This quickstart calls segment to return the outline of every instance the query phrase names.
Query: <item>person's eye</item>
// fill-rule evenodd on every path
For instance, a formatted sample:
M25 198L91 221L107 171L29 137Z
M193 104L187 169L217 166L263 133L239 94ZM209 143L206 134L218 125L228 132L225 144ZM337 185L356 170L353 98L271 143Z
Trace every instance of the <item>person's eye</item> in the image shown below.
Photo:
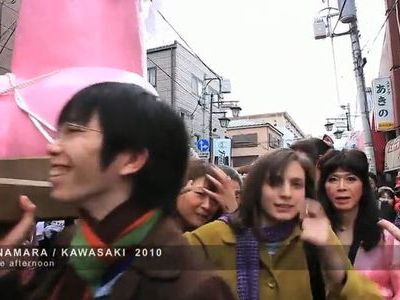
M330 183L334 183L338 181L339 180L335 177L329 177L327 181Z
M283 183L283 181L281 177L279 176L272 176L267 180L267 184L271 186L272 187L277 187L282 185Z
M66 128L66 131L70 133L79 132L84 132L84 129L78 126L70 125L69 124Z
M304 187L304 183L300 181L295 181L297 182L293 182L292 185L294 188L299 189L303 188Z
M345 179L349 182L353 182L357 181L357 177L355 176L350 176Z

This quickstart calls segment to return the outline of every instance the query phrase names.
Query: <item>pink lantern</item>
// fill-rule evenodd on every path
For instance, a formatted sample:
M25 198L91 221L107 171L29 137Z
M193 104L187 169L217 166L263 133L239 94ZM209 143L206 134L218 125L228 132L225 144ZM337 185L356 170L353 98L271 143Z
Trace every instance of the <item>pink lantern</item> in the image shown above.
M141 34L141 25L139 13L139 0L87 0L83 1L69 0L50 1L46 0L23 0L17 27L12 63L12 73L0 77L0 158L39 156L46 155L46 145L51 139L57 117L61 109L74 93L87 86L99 82L107 81L130 82L141 85L150 92L156 94L155 90L143 77L145 62Z

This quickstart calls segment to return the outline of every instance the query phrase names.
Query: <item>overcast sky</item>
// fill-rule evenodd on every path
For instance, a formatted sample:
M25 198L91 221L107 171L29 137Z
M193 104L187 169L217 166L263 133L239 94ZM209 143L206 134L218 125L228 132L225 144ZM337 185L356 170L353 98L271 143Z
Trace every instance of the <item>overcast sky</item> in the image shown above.
M330 39L314 40L313 21L319 10L327 6L320 0L308 0L304 1L292 0L281 1L273 0L162 0L160 10L196 52L211 68L224 77L231 79L232 93L225 99L239 100L243 110L241 115L285 111L291 115L305 133L317 136L324 134L325 117L336 117L341 111L338 105L350 102L352 111L356 113L356 88L353 70L350 39L348 35L334 39L338 74L340 102L337 97L331 43ZM378 74L384 29L376 41L372 43L385 19L384 12L384 0L356 0L362 47L368 43L363 53L368 60L365 70L367 87ZM156 33L148 42L148 47L153 47L179 40L160 17L156 23ZM336 31L346 30L345 26L340 24ZM336 0L331 0L331 6L337 6Z

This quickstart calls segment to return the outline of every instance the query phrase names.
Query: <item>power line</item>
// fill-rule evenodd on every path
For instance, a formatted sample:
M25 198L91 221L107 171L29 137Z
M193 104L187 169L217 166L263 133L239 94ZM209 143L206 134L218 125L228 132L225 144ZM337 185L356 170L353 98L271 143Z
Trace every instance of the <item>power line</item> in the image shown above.
M212 73L217 77L220 78L220 76L209 67L199 56L193 49L186 40L175 28L166 18L159 10L158 12L159 14L162 18L170 27L185 44L196 58ZM199 106L201 106L200 102L202 95L200 95L195 108L191 114L190 115L191 118L193 118L193 116L197 110Z
M212 73L218 78L222 77L219 75L208 66L193 49L186 40L175 28L159 10L158 11L159 14L162 18L170 27L185 44L196 58ZM187 92L191 95L191 92L187 91L180 83L176 81L159 66L150 59L149 60L151 61L163 72L172 80L178 84L180 86ZM191 119L193 119L193 117L199 106L202 106L200 102L203 95L203 92L199 97L197 101L196 107L190 115Z
M17 14L18 14L18 11L13 8L9 6L5 3L3 3L3 7L4 6L11 10ZM13 4L15 3L10 3Z
M340 91L339 92L338 75L337 68L336 57L334 44L333 40L333 36L331 39L331 46L332 52L333 62L335 77L335 84L337 97L337 101L339 105L341 104Z
M2 47L0 51L0 55L2 53L6 46L9 41L14 33L16 29L16 27L15 25L7 39Z
M167 73L167 72L151 59L152 58L147 57L148 61L149 60L159 69L168 77L174 82L177 84L185 91L190 95L197 100L197 103L195 108L192 113L191 111L190 118L192 118L199 106L201 106L200 102L202 95L198 95L200 96L198 98L194 96L193 96L192 92L189 91L182 85L177 81L171 77L171 75Z
M396 0L392 6L385 20L381 26L378 32L373 40L373 41L366 54L367 54L371 51L373 46L378 38L381 32L388 20L390 16L393 12L399 1L400 0ZM362 47L361 51L363 51L366 47L368 44L370 40L369 39L363 47Z
M220 76L207 65L197 54L189 44L183 37L174 27L159 10L158 12L159 14L162 18L171 28L185 44L197 59L199 59L202 64L212 73L217 77L220 78Z
M168 77L174 82L177 84L185 91L189 94L193 96L194 97L192 94L193 93L189 91L182 85L177 81L171 77L171 75L167 73L167 72L151 59L152 58L147 57L148 61L149 60L159 69Z
M146 58L150 61L160 70L168 77L174 82L177 84L185 91L194 98L197 99L197 102L196 106L192 113L190 114L190 118L192 121L193 122L193 117L198 107L201 106L200 102L202 95L200 95L198 99L196 98L198 97L193 96L192 92L189 91L177 81L175 79L174 80L170 74L169 74L155 62L150 58L148 57ZM193 135L194 129L194 127L192 122L191 127L191 132Z
M345 0L340 10L340 12L336 23L332 32L333 35L339 22L341 17L342 17L342 14L347 1L348 0Z
M18 21L14 20L14 22L8 27L4 26L2 26L7 28L2 34L1 32L0 38L0 42L3 41L3 40L5 36L11 29L12 28L13 28L12 31L11 35L13 34L16 28L16 22ZM4 47L7 43L9 39L9 36L8 39L6 43L5 42ZM8 48L7 48L9 50L13 50Z
M197 100L197 103L195 108L192 113L191 111L190 117L192 118L199 106L203 106L200 103L200 101L203 95L203 92L198 98L191 93L193 92L188 91L184 86L174 79L172 78L170 74L169 74L153 60L151 58L147 57L148 61L149 60L159 69L168 77L174 82L180 86L180 87L194 98Z

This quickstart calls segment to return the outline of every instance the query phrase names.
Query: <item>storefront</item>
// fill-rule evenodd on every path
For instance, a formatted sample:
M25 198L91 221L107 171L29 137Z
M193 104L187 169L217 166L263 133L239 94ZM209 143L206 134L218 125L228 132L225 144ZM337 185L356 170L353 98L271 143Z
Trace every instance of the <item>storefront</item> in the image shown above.
M379 179L383 174L381 173L386 172L386 163L384 162L386 157L385 152L385 147L386 141L384 132L371 131L372 135L374 149L375 165L375 169ZM345 148L350 149L356 149L364 151L365 142L364 133L363 131L352 131L347 141L346 140ZM372 120L372 126L374 126L374 120ZM378 180L382 183L385 180Z
M400 136L398 136L398 137L387 142L385 149L385 157L384 168L385 176L386 180L394 184L394 179L400 169Z

